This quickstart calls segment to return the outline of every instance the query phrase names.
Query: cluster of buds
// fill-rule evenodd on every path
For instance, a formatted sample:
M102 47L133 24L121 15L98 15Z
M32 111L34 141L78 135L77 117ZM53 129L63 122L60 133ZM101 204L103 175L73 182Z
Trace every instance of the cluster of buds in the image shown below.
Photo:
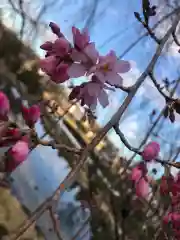
M180 200L180 174L179 174L175 177L171 176L173 175L167 176L163 176L161 180L160 191L160 193L164 196L168 196L170 197L171 207L170 211L163 217L163 224L166 225L170 226L173 231L174 237L174 239L179 240L180 238L180 204L179 206Z
M4 172L10 173L16 169L20 164L26 160L30 150L30 135L29 137L30 131L24 132L15 124L11 123L9 119L10 107L10 103L6 95L2 92L0 92L0 147L9 147L4 159ZM29 128L30 129L34 127L35 123L39 120L40 116L40 106L38 105L34 105L28 108L24 106L22 106L22 115L26 124Z
M123 80L120 74L128 72L130 69L130 64L128 61L120 60L117 57L114 51L110 51L106 56L101 56L98 52L95 46L95 42L90 42L90 38L87 30L85 29L81 31L75 27L72 27L73 41L72 45L65 37L58 26L54 23L51 22L49 25L52 31L58 38L53 42L48 41L41 45L41 49L45 50L46 52L45 58L40 61L40 66L42 70L48 75L53 82L58 83L62 83L72 78L76 78L80 77L85 76L89 79L89 81L73 88L71 93L69 97L71 99L77 99L83 107L85 105L92 108L95 108L97 104L97 100L105 108L109 103L107 94L105 90L113 88L110 86L121 86Z
M150 192L150 184L152 179L147 175L147 162L154 161L152 160L156 159L160 151L160 147L158 143L154 142L151 142L145 146L141 154L143 161L144 162L142 162L132 169L131 176L131 180L135 183L136 195L139 197L143 198L147 198Z

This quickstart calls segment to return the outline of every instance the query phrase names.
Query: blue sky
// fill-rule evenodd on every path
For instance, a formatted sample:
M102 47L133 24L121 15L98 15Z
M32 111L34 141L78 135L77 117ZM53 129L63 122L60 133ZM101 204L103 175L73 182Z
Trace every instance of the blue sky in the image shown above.
M140 1L133 1L129 0L125 1L112 0L114 1L105 0L101 0L96 12L94 21L90 26L91 41L95 41L97 47L101 54L105 54L111 49L115 50L118 56L122 54L126 48L144 32L141 28L140 24L136 21L133 12L137 11L141 12ZM139 91L133 102L126 113L121 122L121 128L127 137L127 138L133 145L138 147L146 132L148 126L150 126L148 115L153 108L156 108L159 112L164 105L164 101L152 84L148 78ZM74 23L78 27L82 28L83 27L88 16L83 0L68 0L66 6L59 11L57 9L57 5L53 6L44 16L42 20L48 23L50 21L54 21L60 25L62 30L69 40L72 41L71 27ZM141 42L127 54L123 58L132 62L132 71L126 75L124 75L124 84L127 85L134 83L140 74L146 67L155 51L155 45L151 39L147 38ZM179 60L179 56L176 48L172 48L169 52L159 59L155 70L155 74L160 82L163 77L169 77L172 81L178 76ZM121 91L117 90L116 92L110 93L110 106L102 110L99 106L97 110L98 122L103 126L120 105L125 96ZM170 130L172 141L175 130L179 129L179 116L176 124L173 125L167 121L166 122L162 132L163 137L165 138L169 137L169 132ZM121 143L118 136L117 137L112 130L109 135L113 141L121 150L124 155L129 155L129 152ZM38 53L42 56L43 52L38 48L44 40L45 36L52 37L51 33L45 34L37 37L34 47ZM162 154L165 153L168 148L168 143L162 149ZM92 1L90 0L85 4L91 6ZM17 19L16 27L18 28L20 21ZM157 33L158 35L165 30L162 29ZM118 36L112 40L112 35L116 35ZM176 138L178 140L176 144L178 145L180 139ZM156 22L155 17L151 22ZM164 142L158 138L159 142ZM90 13L91 8L90 6L89 11Z

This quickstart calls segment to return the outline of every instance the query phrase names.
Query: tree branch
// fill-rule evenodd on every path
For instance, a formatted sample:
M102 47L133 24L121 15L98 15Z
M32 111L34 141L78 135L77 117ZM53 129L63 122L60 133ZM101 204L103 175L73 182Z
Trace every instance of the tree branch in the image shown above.
M153 73L151 72L150 71L149 76L157 89L161 95L166 99L164 100L169 100L174 101L177 100L171 97L166 95L162 90L160 86L157 82L155 78Z
M61 240L63 240L60 234L60 230L59 227L60 227L57 219L53 212L53 211L52 207L49 207L49 211L51 219L52 219L53 227L58 239Z

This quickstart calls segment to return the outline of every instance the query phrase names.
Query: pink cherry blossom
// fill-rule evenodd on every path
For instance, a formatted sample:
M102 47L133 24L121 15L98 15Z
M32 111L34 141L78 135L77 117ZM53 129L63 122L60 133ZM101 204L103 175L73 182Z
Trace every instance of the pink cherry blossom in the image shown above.
M94 73L99 80L100 81L103 83L108 83L111 85L119 86L122 85L123 78L118 74L121 73L125 73L129 71L130 69L130 63L126 61L120 60L119 61L114 51L110 51L110 53L105 56L101 56L99 59L99 63L97 64L95 68L90 69L89 74Z
M72 29L73 38L74 46L78 48L79 50L83 50L86 47L90 40L90 37L88 32L87 29L83 29L81 33L80 30L73 26Z
M58 37L62 37L63 35L61 32L61 31L59 27L56 23L52 22L51 21L49 25L53 33L57 35Z
M81 51L74 49L72 50L71 59L76 62L72 63L68 70L68 75L73 78L80 77L86 74L89 70L89 69L93 69L95 68L95 64L97 63L99 55L97 49L96 51L95 45L94 43L90 43Z
M143 160L147 161L151 161L157 157L160 151L160 145L156 142L150 142L150 143L146 145L141 155L143 159Z
M10 110L10 104L8 99L6 95L2 92L0 92L0 120L7 120L7 116Z
M107 106L109 102L108 100L108 96L105 90L104 89L105 86L95 81L91 81L91 82L84 83L79 86L77 86L74 88L69 96L70 101L71 100L76 99L80 101L81 101L81 105L86 105L90 107L94 107L97 105L97 101L104 107L106 107Z
M35 123L39 120L40 116L40 109L39 105L34 105L28 108L24 106L22 106L22 114L24 119L26 123L29 127L33 127Z
M15 170L21 163L25 161L29 153L29 147L27 142L20 140L9 150L8 151L8 159L6 161L6 170L7 172L11 172Z

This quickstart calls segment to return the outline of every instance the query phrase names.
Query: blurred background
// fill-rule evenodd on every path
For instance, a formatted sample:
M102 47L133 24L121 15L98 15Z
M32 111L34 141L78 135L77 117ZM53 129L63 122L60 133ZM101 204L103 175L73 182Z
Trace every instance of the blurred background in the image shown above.
M58 87L52 83L47 84L48 78L38 67L38 60L45 55L39 46L46 41L55 39L48 26L50 21L56 22L68 40L72 43L72 36L71 29L73 25L81 29L87 27L90 33L91 40L95 42L97 48L102 56L111 50L115 50L118 57L131 62L132 70L124 75L124 86L131 86L144 70L155 52L156 45L142 26L134 16L134 12L142 13L141 1L96 0L0 0L0 89L6 93L11 101L12 111L11 117L23 125L20 110L21 101L27 102L31 105L42 99L50 100L59 106L57 112L52 114L46 109L42 120L36 124L36 129L40 137L47 139L54 139L58 142L77 148L86 146L117 110L126 95L120 89L109 93L110 105L103 110L98 104L96 113L97 119L85 118L85 110L78 104L72 104L68 99L71 86L77 85L86 80L85 78L71 79L66 84L62 84ZM164 204L160 204L162 199L158 194L151 194L151 201L143 202L137 200L133 191L132 184L129 180L129 172L132 166L142 159L128 150L112 130L96 147L91 153L85 166L79 174L77 180L63 196L59 203L58 210L62 239L73 240L98 239L127 240L154 239L155 235L161 228L161 217L164 212ZM28 159L17 169L11 174L12 186L11 191L0 187L0 238L14 231L30 213L34 211L43 201L49 197L66 175L77 162L76 156L63 150L59 151L47 147L39 146L29 154ZM180 146L179 123L180 117L176 113L174 123L164 117L163 112L166 103L148 77L138 92L133 102L123 116L120 122L121 130L132 145L140 148L146 143L153 140L159 141L161 148L161 158L167 161L171 159L179 161ZM154 71L156 78L164 91L176 97L180 95L179 49L171 37L166 45ZM157 5L157 13L150 21L150 26L160 39L166 32L177 13L180 4L179 0L151 0L152 5ZM43 239L54 240L58 239L53 229L53 223L47 211L37 222L37 227L33 227L24 234L21 239ZM159 179L164 174L164 168L159 164L148 164L149 174L155 179L158 187ZM171 168L172 174L176 174L178 170ZM6 149L0 149L2 156ZM131 164L127 166L128 160L133 160ZM176 36L180 35L178 28ZM85 204L85 209L81 206Z

